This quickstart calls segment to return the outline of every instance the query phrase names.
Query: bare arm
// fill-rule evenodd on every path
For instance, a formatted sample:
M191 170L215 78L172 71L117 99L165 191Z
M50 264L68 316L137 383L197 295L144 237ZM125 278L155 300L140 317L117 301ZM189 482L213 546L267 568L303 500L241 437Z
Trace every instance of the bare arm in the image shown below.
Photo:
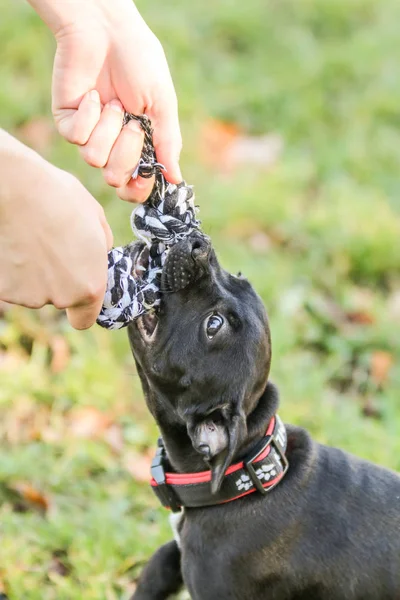
M34 308L50 303L59 308L66 308L69 320L73 326L79 329L90 327L95 321L100 311L105 292L107 273L107 250L112 246L112 235L101 207L83 186L71 175L55 167L4 131L0 130L0 252L1 259L0 278L0 300Z

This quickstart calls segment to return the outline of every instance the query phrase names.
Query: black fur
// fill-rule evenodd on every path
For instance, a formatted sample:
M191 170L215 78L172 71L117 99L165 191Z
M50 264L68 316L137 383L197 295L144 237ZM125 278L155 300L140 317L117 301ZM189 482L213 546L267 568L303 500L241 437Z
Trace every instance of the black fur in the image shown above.
M230 503L206 508L186 509L180 527L180 551L175 541L163 546L145 568L133 599L138 600L161 600L177 590L183 579L193 600L400 600L400 476L345 453L313 442L305 430L287 425L289 471L279 485L267 497L256 493ZM213 472L213 488L217 490L227 465L243 456L265 433L268 422L279 406L277 390L268 380L271 356L270 334L264 307L249 283L222 270L212 250L193 252L198 245L194 236L171 250L163 275L165 289L171 281L171 267L179 268L178 252L184 257L184 276L192 282L183 289L164 295L159 317L131 325L129 331L130 342L149 408L160 428L172 468L177 472L193 472L205 470L205 459ZM225 323L211 340L207 335L207 325L213 313L221 315Z

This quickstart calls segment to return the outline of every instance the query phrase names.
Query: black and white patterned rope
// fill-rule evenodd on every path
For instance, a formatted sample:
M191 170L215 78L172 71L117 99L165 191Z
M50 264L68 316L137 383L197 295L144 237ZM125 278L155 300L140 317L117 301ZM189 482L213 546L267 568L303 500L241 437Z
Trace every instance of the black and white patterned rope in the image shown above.
M124 124L133 118L139 122L145 134L142 154L138 165L132 177L140 176L147 178L155 176L155 183L151 194L147 201L134 210L131 216L132 231L146 244L138 254L134 242L126 246L113 248L108 255L108 283L103 306L96 323L108 329L119 329L124 327L136 318L148 311L155 310L160 303L161 295L160 286L162 270L169 248L199 228L200 224L196 217L197 210L194 204L194 193L192 188L183 181L177 185L167 182L162 172L163 166L157 161L153 143L151 122L146 115L137 116L126 112Z

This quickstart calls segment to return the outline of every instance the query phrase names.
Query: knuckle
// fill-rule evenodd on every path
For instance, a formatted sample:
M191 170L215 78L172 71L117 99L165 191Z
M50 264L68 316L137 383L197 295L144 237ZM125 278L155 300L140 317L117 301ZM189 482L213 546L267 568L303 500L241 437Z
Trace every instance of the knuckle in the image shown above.
M57 309L60 310L64 310L68 308L71 305L70 302L63 297L59 296L61 297L55 297L52 302L53 306Z
M46 305L50 303L49 301L43 298L41 299L35 299L27 301L26 306L27 308L34 309L40 309L44 307Z
M83 131L82 128L76 125L72 125L70 129L65 133L65 137L70 143L81 146L87 143L89 136L88 132Z
M82 150L82 154L85 161L91 166L99 168L103 168L107 162L107 158L101 155L101 152L97 149L89 146L85 146Z
M88 282L83 291L82 296L82 302L87 305L95 304L103 297L104 293L104 285L89 284Z
M105 169L103 174L106 182L109 185L117 188L121 186L121 182L119 177L113 172L113 171Z

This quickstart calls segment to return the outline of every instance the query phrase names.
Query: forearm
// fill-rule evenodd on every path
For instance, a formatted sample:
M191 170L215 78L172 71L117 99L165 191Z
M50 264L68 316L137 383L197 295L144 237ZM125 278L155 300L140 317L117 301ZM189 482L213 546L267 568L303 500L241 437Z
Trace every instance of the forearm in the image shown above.
M42 179L51 168L56 169L33 150L20 142L5 131L0 129L0 179L1 183L0 190L0 216L1 214L1 209L6 203L11 202L18 196L25 193L27 188L34 189L37 184L39 179Z
M71 26L74 26L80 23L86 23L96 21L106 25L113 21L124 20L128 14L132 17L142 20L132 0L28 0L29 3L55 35Z
M8 198L11 190L19 180L23 177L25 181L25 168L32 162L41 159L35 152L20 142L4 130L0 129L0 173L1 187L0 204Z

